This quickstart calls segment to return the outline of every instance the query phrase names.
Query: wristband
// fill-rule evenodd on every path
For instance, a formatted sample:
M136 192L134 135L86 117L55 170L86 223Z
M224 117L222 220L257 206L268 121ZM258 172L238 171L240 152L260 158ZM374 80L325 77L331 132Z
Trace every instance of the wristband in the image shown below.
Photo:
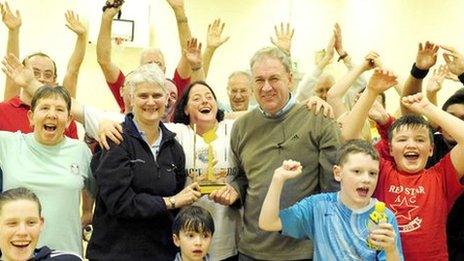
M413 77L417 79L421 79L425 78L429 70L424 70L417 68L415 62L413 65L410 73Z
M348 53L346 52L342 55L340 55L339 59L338 57L338 62L342 60L348 56Z

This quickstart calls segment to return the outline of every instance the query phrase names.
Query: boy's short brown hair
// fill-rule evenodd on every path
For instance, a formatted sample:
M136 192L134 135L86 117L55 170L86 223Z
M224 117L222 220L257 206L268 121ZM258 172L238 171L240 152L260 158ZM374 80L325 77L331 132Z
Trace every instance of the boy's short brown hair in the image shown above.
M371 144L364 140L358 139L352 139L354 140L349 140L349 141L342 145L338 151L338 156L337 165L341 166L346 162L349 155L359 153L363 153L370 156L374 160L379 161L379 157L377 152L373 146Z
M424 127L428 130L429 138L432 145L434 140L433 135L433 130L428 121L423 118L422 116L412 115L405 115L396 120L389 129L388 132L388 137L389 143L391 143L393 136L394 132L400 128L402 127L413 128L419 128Z

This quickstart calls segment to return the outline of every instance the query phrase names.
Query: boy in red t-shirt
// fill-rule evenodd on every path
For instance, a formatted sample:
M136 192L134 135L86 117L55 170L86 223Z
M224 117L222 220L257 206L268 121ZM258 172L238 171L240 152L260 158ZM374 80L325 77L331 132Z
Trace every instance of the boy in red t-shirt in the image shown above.
M425 169L426 161L433 153L433 138L432 131L427 121L421 117L409 115L401 117L390 128L388 134L388 140L381 143L384 148L377 147L381 155L380 175L376 190L375 197L384 202L394 212L397 219L400 232L405 260L448 260L448 256L446 244L446 217L453 203L463 190L460 180L464 173L464 122L436 107L419 93L401 98L402 105L416 114L424 116L441 127L457 141L457 145L438 163L429 169ZM342 126L342 136L346 139L357 138L371 106L378 94L386 90L396 82L396 76L385 70L376 69L366 89L350 113L346 116L348 124Z

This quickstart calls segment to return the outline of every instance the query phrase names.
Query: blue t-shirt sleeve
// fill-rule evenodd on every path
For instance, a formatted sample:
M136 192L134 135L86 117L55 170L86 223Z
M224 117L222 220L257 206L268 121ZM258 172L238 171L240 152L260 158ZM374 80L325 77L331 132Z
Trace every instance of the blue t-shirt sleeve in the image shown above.
M389 210L387 209L388 222L392 225L395 232L396 237L395 240L396 246L398 250L400 256L400 260L404 260L401 242L400 232L399 231L397 222L396 218L393 213ZM386 260L385 251L380 251L377 256L379 261L381 261Z
M282 226L282 234L288 236L295 238L306 238L311 239L313 236L314 227L313 216L313 210L314 204L312 198L308 197L288 208L280 211L279 215L281 220Z

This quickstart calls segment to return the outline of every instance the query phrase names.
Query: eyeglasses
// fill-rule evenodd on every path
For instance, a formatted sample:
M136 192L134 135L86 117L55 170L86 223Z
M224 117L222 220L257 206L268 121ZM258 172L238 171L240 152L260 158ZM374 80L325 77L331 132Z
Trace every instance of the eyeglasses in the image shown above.
M36 79L40 79L41 78L46 81L49 82L53 82L55 76L53 72L48 70L44 71L39 70L34 68L33 70L34 76Z

